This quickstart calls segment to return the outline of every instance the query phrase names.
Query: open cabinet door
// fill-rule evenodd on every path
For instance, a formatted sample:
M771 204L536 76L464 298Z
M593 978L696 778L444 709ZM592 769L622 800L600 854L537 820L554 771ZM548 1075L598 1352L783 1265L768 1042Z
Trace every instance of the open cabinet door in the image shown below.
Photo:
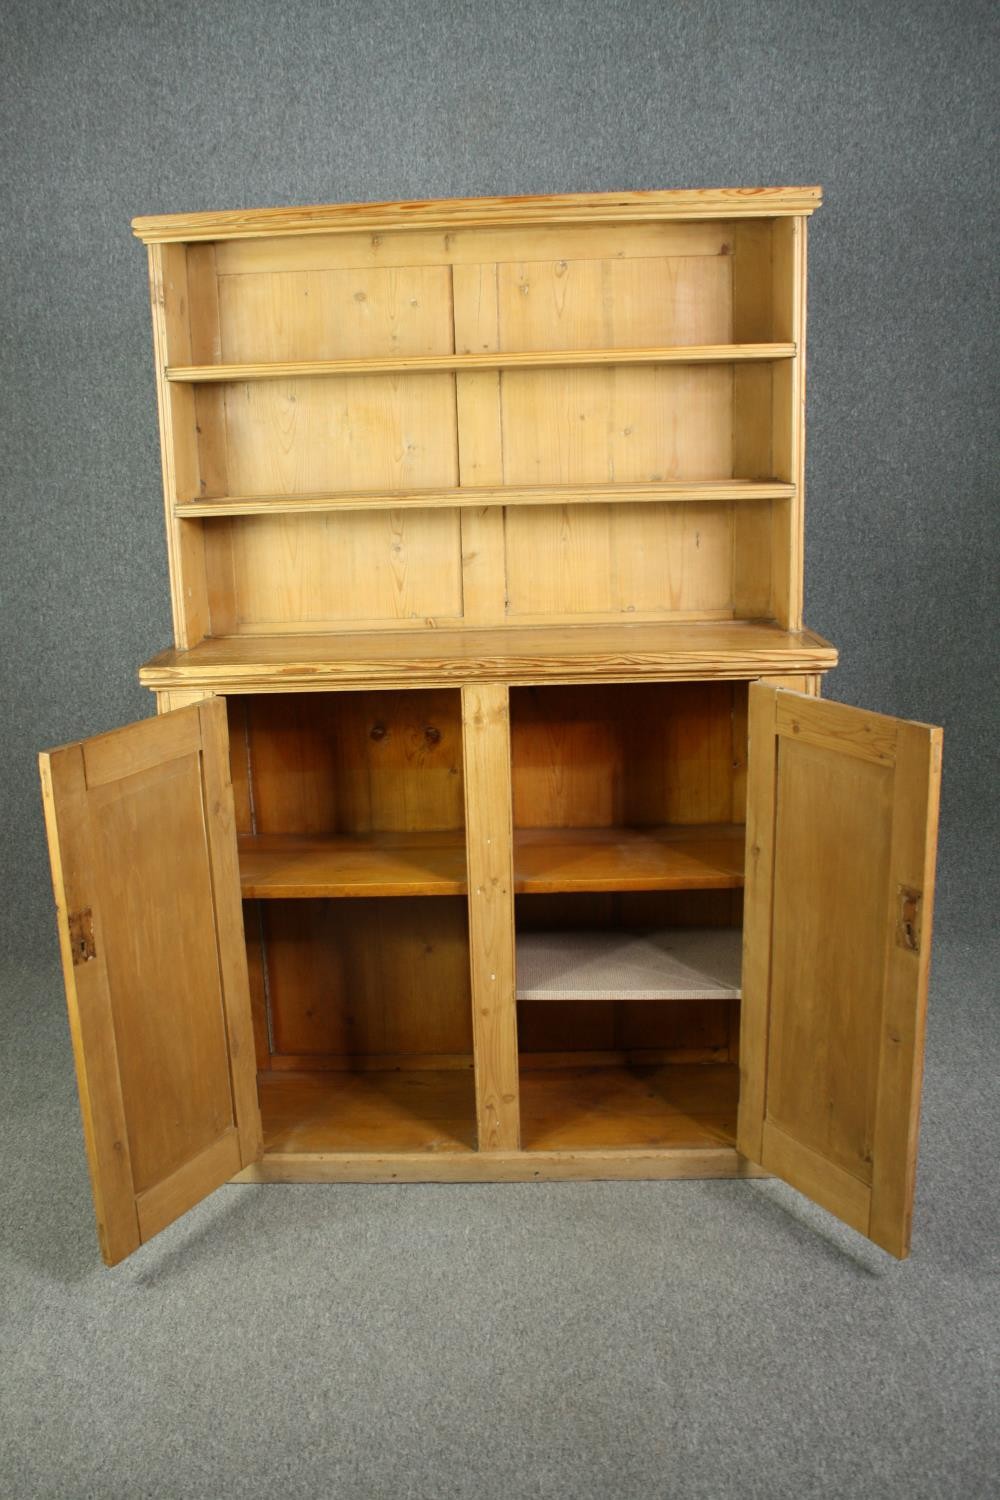
M114 1265L261 1154L261 1136L224 699L210 700L40 755L40 766L65 982L85 1135L102 1255Z
M918 1134L941 754L941 729L886 717L757 683L750 688L746 890L738 1146L742 1154L798 1189L898 1258L908 1254Z

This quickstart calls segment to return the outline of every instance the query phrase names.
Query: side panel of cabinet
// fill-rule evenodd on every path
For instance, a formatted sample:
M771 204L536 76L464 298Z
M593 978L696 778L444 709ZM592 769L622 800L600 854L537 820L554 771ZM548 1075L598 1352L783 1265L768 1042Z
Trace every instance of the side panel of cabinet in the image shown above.
M751 688L739 1142L741 1152L798 1188L896 1256L908 1254L914 1185L929 957L942 731L757 684Z
M67 999L102 1255L110 1265L120 1260L261 1154L261 1143L224 702L213 700L41 755L41 773Z

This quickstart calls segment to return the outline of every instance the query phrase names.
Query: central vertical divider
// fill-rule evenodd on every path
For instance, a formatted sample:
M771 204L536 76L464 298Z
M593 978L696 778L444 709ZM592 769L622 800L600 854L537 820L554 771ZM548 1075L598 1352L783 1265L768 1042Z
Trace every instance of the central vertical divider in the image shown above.
M498 370L455 372L458 485L465 487L499 487L504 485L501 419L501 376ZM463 585L463 621L468 626L504 624L506 587L503 507L493 506L460 509ZM452 264L452 292L455 353L497 352L500 346L497 268L495 264Z
M483 1152L520 1150L520 1133L514 930L513 855L509 692L505 683L469 684L462 689L462 704L469 932L478 1149Z

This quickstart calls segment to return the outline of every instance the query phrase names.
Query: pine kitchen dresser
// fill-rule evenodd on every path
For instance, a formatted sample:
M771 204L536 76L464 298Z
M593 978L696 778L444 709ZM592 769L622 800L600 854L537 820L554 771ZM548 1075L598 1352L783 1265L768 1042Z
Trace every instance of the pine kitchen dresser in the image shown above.
M601 194L281 209L139 218L133 228L148 249L175 643L141 668L158 716L42 755L41 769L68 1003L102 1254L115 1264L225 1181L373 1182L779 1176L896 1256L908 1253L918 1125L941 745L940 731L819 698L835 649L802 625L806 231L821 192L811 187Z

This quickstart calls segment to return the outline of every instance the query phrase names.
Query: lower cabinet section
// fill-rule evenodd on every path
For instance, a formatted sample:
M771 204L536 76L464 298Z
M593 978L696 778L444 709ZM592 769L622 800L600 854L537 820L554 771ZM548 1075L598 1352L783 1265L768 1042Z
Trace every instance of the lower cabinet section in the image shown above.
M656 1175L742 1171L736 1154L747 689L742 682L687 683L489 690L450 690L249 696L228 703L265 1161L248 1175L372 1176L631 1175L631 1154L661 1158ZM478 912L480 940L496 963L471 963L471 933ZM514 968L501 956L513 941Z
M481 681L461 687L210 699L44 755L41 766L69 1010L102 1251L113 1265L226 1180L452 1181L755 1175L750 1161L784 1179L896 1256L908 1253L912 1209L933 884L941 732L771 686L726 682L519 688Z
M246 1177L402 1177L695 1175L746 1170L735 1153L745 801L746 684L722 682L469 691L465 699L453 689L253 696L229 702L230 742L265 1157ZM479 964L471 962L470 935L481 944Z
M523 1069L520 1081L522 1151L571 1152L637 1148L660 1149L734 1145L739 1071L733 1064L590 1063ZM369 1153L376 1157L398 1153L457 1153L476 1150L474 1087L471 1068L400 1068L347 1072L270 1071L258 1080L266 1154ZM478 1153L485 1162L492 1153Z
M740 929L731 925L667 927L675 896L655 898L660 927L634 926L650 905L630 897L519 898L516 949L520 1151L479 1150L464 898L430 898L246 902L245 909L261 1065L258 1082L265 1157L243 1180L464 1180L496 1177L741 1175L747 1170L735 1153L738 1089ZM733 909L733 898L712 893L702 899L702 917ZM561 928L550 927L556 903L563 905Z

